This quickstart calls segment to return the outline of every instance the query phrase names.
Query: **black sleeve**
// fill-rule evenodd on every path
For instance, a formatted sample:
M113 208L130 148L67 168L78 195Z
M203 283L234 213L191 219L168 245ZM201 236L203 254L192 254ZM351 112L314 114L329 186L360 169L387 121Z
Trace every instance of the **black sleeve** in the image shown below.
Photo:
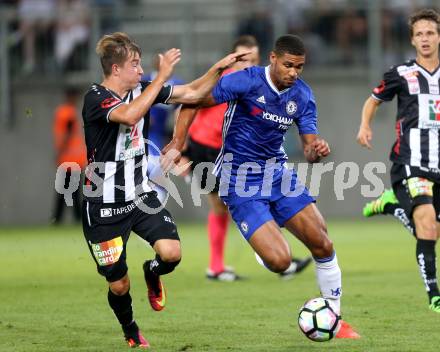
M123 103L120 99L112 95L111 93L99 86L93 86L86 94L84 99L83 114L84 123L86 124L91 122L100 121L104 121L109 122L109 116L111 111Z
M160 103L167 104L167 103L171 96L172 95L173 87L172 85L167 84L162 87L153 104L153 105L156 104ZM151 83L151 81L141 81L142 91L144 91Z
M391 101L393 98L399 91L401 87L401 77L398 73L396 68L394 67L388 71L384 74L383 79L377 87L373 89L372 96L377 99L383 101Z

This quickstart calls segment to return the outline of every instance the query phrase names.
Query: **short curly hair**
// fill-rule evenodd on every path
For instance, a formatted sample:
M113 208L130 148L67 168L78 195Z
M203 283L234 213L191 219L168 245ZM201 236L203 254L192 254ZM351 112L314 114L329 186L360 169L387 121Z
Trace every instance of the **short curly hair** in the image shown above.
M303 42L300 37L295 35L288 34L280 37L276 40L275 45L273 50L276 55L280 56L286 53L288 54L301 56L305 54L305 47Z
M440 35L440 14L436 11L432 9L423 9L415 13L409 18L408 23L411 38L413 35L413 27L415 23L421 20L425 20L435 22L437 26L437 31Z

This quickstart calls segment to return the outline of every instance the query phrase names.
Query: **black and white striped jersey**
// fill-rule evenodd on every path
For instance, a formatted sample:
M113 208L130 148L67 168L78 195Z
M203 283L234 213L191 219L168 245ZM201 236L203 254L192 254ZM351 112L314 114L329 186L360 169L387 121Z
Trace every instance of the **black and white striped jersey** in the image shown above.
M122 98L110 90L96 83L91 86L84 98L84 104L82 112L87 150L88 162L85 175L84 195L88 201L105 203L124 202L134 200L136 196L152 190L148 185L147 168L148 147L145 143L148 139L149 111L135 126L130 126L113 122L108 119L112 110L123 104L127 104L139 95L151 82L140 82L136 88L128 92L126 96ZM172 93L172 86L163 86L154 103L167 103Z
M440 74L440 67L431 73L421 66L414 59L403 64L395 66L385 73L380 85L373 90L373 98L383 101L391 101L396 94L398 98L398 106L396 126L396 140L391 151L390 160L398 164L403 164L430 170L438 173L440 168L439 161L439 153L440 105L440 90L439 86Z

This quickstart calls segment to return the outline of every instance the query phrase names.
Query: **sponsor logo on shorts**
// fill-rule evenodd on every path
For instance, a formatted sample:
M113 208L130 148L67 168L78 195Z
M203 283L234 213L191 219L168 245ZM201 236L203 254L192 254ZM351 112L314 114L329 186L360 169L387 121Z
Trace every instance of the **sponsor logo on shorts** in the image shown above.
M248 232L249 228L248 224L246 224L248 223L244 221L242 222L241 222L240 226L243 232L246 233Z
M104 208L100 209L100 216L103 217L111 217L112 215L112 209L110 208Z
M433 182L430 181L424 178L416 177L412 177L407 180L407 185L411 198L414 198L420 196L431 196L432 198L433 193L432 188L433 190Z
M148 194L144 194L131 203L125 206L117 208L101 208L100 211L100 216L103 217L110 217L116 215L128 214L129 213L138 206L141 202L148 197Z
M99 266L106 266L111 265L117 262L122 254L123 248L123 241L121 235L111 240L95 244L90 243L92 250L94 256Z

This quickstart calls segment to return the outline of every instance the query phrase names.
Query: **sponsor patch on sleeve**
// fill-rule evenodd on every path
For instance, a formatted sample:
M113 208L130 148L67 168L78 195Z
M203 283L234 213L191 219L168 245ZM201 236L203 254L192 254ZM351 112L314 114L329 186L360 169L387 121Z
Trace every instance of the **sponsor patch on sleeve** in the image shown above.
M92 251L97 262L99 266L106 266L111 265L117 262L122 254L123 248L123 241L121 236L120 236L108 241L95 244L91 244Z
M107 98L101 102L101 106L103 109L107 109L114 106L119 103L120 103L120 100L116 98L112 97L108 98Z
M385 89L385 82L386 81L382 80L379 85L380 86L378 86L373 89L373 93L375 94L379 94L382 93Z

